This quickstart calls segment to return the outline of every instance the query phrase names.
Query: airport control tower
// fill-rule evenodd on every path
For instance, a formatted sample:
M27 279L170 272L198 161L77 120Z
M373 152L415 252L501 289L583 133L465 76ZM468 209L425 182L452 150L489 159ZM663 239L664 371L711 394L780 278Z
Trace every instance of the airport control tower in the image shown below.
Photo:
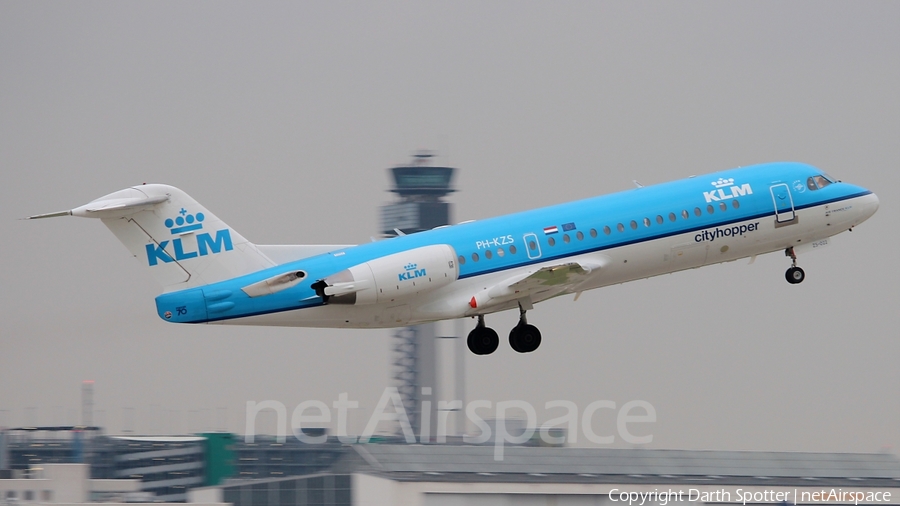
M429 165L434 156L431 152L419 152L414 154L412 163L407 166L401 166L390 169L394 182L391 192L398 194L400 201L382 207L382 232L387 236L397 235L397 229L406 235L450 224L450 204L441 198L455 191L451 186L451 181L456 169L448 167L439 167Z
M451 184L455 168L432 166L434 155L430 152L419 152L414 154L411 164L390 169L394 184L390 191L397 194L399 200L382 207L381 231L385 237L415 233L450 224L451 204L441 199L453 191ZM438 395L436 370L438 362L436 340L447 335L438 335L436 323L403 328L396 332L393 348L394 354L395 379L414 433L418 438L422 431L422 426L426 424L426 432L432 439L436 435ZM461 397L462 366L465 350L461 353L457 352L454 378L457 382L455 393L457 397Z

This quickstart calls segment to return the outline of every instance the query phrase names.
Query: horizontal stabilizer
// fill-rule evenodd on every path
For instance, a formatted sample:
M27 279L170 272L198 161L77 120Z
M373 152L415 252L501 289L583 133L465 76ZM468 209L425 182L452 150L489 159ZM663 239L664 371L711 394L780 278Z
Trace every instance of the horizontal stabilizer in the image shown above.
M89 203L71 210L35 215L26 219L37 219L66 216L72 216L94 218L117 218L127 216L169 200L170 195L149 196L134 188L129 188L97 199Z
M106 217L121 216L141 210L169 200L168 194L163 196L149 197L144 196L140 197L103 200L92 202L86 205L72 210L73 216L92 217Z
M69 210L68 211L64 211L49 213L41 214L30 216L24 219L39 219L56 217L67 216L71 216L73 211Z

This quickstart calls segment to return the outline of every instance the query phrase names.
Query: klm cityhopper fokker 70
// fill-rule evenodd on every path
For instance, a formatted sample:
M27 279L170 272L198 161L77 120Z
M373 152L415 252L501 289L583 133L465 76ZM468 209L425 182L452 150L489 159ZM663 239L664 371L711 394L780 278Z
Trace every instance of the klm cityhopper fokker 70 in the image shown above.
M491 354L499 345L498 333L485 325L485 314L518 308L521 322L509 332L509 343L516 352L533 352L541 343L541 334L524 316L537 302L604 286L781 250L793 260L785 276L792 285L804 281L804 272L797 264L797 253L827 245L829 237L860 224L875 213L880 202L872 191L833 179L815 167L797 163L774 163L741 168L474 222L470 222L356 246L312 245L254 245L178 188L152 183L121 190L69 211L30 217L71 216L99 218L155 276L165 289L155 300L159 317L168 322L351 328L393 327L463 317L477 317L477 324L468 337L468 346L475 355Z

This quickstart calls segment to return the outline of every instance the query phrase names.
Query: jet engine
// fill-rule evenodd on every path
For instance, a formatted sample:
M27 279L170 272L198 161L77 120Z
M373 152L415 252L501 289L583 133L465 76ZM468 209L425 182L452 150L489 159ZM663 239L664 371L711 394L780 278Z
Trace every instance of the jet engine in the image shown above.
M445 286L458 279L459 272L455 250L449 245L441 244L422 247L381 257L343 270L314 283L312 287L324 300L326 304L338 304L361 305L388 302L409 297Z

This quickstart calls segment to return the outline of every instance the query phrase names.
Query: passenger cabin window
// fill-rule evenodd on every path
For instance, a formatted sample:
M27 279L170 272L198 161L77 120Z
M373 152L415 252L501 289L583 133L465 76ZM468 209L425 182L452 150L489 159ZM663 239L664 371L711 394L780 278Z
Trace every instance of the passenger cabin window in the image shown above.
M633 229L637 229L637 225L638 226L636 221L632 220L630 223L630 227Z
M503 248L498 248L497 253L497 254L499 257L503 257L505 254L505 250L504 252Z
M536 250L537 246L536 242L534 240L530 240L528 245L530 250Z
M707 211L709 214L713 214L714 212L714 208L711 204L707 206Z
M702 216L702 210L698 207L696 207L694 211L694 214L699 217Z
M622 223L618 223L620 224L617 224L617 230L620 232L624 232L624 225Z
M677 218L678 217L674 214L676 213L669 213L669 219L671 222L675 222Z
M651 224L650 219L645 217L643 220L643 223L645 227L649 227Z
M580 241L584 239L584 234L580 231L579 230L576 234L576 238Z
M609 235L611 234L611 230L609 226L604 226L604 231L605 235Z
M473 253L471 256L473 261L476 262L479 260L479 255L477 253Z
M517 249L514 245L510 245L509 250L510 254L516 254Z
M683 219L687 219L689 218L689 214L687 210L683 210L681 214L682 214Z
M570 238L568 234L564 234L563 237L563 241L568 244L570 242Z
M741 206L740 205L739 201L735 199L736 200L732 200L732 206L736 209L737 209Z
M659 214L656 218L657 223L659 224L663 224L664 222L664 218L660 215Z
M548 241L549 246L555 246L555 242L556 242L554 238L549 236Z
M592 228L590 231L590 234L592 238L596 238L598 234L596 230ZM607 236L609 234L608 229L608 227L605 227L606 232Z
M491 250L486 250L484 253L486 259L488 259L488 260L492 258L492 254Z
M727 209L727 204L724 202L720 202L719 205L721 211L726 211Z
M464 265L466 261L464 256L460 255L458 258L458 264L460 265Z

